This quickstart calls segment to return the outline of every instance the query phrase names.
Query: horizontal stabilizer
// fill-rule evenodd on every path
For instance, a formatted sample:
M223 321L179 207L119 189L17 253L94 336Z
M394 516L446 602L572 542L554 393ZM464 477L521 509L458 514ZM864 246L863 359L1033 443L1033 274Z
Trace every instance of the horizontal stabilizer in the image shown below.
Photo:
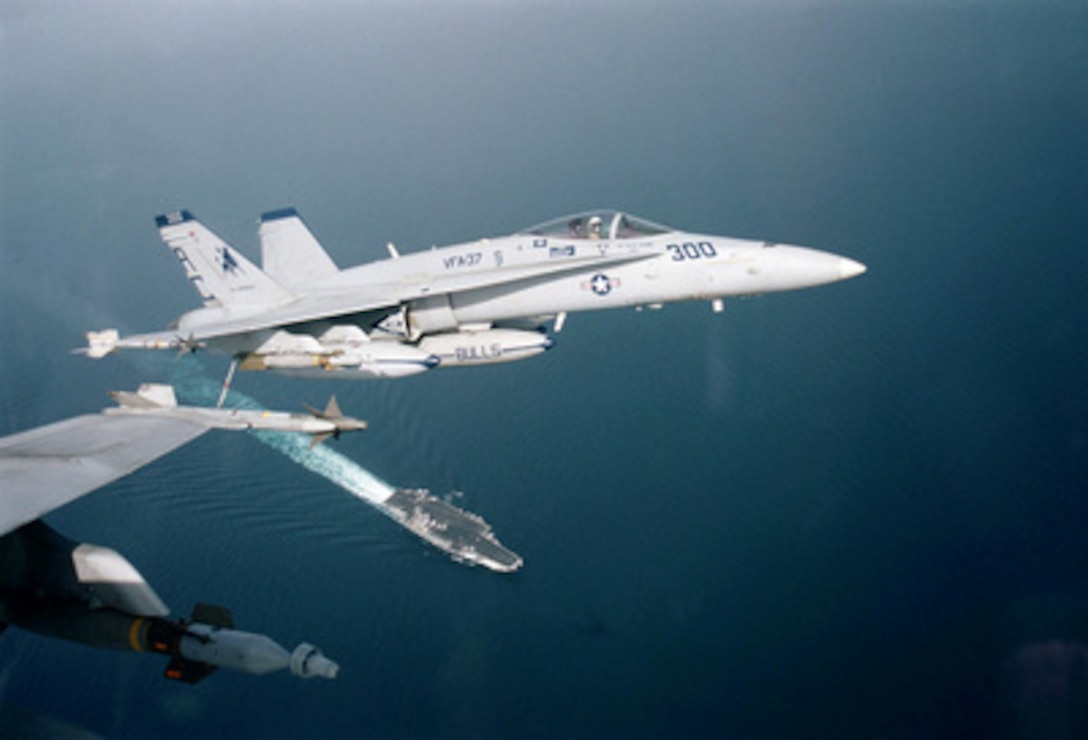
M287 208L262 214L259 230L262 266L268 276L287 288L293 290L331 275L336 274L339 270L294 208Z

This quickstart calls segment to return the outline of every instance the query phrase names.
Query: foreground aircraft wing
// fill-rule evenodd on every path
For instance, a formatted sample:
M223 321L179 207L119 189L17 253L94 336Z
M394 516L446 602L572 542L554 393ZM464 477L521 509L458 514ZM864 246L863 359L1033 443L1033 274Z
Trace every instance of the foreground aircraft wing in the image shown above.
M425 276L409 284L393 283L371 285L350 292L318 294L299 298L288 304L270 308L247 308L235 313L236 317L195 329L186 339L197 342L237 334L282 327L305 322L396 307L403 302L435 295L450 294L507 284L545 275L556 275L589 267L622 264L657 256L657 251L634 251L613 254L573 257L548 263L511 266L471 273Z
M291 653L266 635L236 630L228 609L198 604L188 620L170 620L168 608L132 564L113 549L66 539L37 518L48 512L133 471L205 432L210 427L184 419L101 415L80 416L0 439L0 565L0 632L10 624L29 631L97 647L155 653L171 657L164 676L194 684L221 666L258 675L288 668L295 676L335 678L340 668L312 645L303 642Z
M136 470L206 432L208 426L179 419L90 414L69 419L0 439L0 536Z

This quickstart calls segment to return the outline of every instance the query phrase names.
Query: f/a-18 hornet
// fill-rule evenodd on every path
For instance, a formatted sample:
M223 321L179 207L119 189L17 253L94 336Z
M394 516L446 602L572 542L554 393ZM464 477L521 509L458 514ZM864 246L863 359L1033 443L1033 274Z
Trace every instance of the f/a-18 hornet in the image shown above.
M553 332L560 332L568 312L706 300L719 312L726 297L797 289L845 280L865 272L865 266L848 258L803 247L679 231L613 210L592 211L554 220L510 235L401 255L391 243L387 259L340 270L293 208L263 214L259 230L263 271L184 210L156 217L161 237L180 263L204 305L181 316L169 331L120 337L114 329L88 333L88 355L99 358L119 348L191 350L204 347L230 354L239 368L314 377L371 379L409 376L437 367L492 364L535 356L552 346L543 326L553 321Z

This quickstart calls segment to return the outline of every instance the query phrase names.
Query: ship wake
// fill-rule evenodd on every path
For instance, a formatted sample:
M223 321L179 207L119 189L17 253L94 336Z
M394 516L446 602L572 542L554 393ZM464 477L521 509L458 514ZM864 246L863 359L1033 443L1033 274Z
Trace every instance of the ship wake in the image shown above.
M447 553L455 561L470 565L481 565L494 571L507 572L519 569L523 562L521 557L501 545L489 526L480 516L463 510L433 496L424 489L400 489L386 482L342 454L325 446L312 446L312 438L305 434L250 429L250 434L266 445L284 455L297 464L337 485L378 510L425 541ZM206 406L216 405L222 387L203 374L195 361L187 359L175 365L172 380L177 396L187 403ZM230 390L227 407L262 411L264 406L248 395Z

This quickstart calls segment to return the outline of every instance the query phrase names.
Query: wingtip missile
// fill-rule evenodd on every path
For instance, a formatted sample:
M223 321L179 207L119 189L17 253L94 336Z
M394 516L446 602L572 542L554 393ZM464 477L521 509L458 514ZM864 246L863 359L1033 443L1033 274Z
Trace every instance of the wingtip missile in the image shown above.
M192 333L186 338L172 332L163 332L122 337L117 329L105 329L100 331L91 331L84 333L88 346L73 350L73 353L82 354L94 359L100 359L120 349L177 349L181 355L204 348L205 342L196 339Z
M233 430L255 429L309 434L313 437L312 448L331 436L337 439L341 433L365 430L368 425L366 421L343 415L333 396L323 412L308 406L308 414L252 409L236 409L178 405L172 385L144 384L135 392L112 391L110 395L119 406L102 410L107 414L149 415L169 417L193 422L213 428Z

